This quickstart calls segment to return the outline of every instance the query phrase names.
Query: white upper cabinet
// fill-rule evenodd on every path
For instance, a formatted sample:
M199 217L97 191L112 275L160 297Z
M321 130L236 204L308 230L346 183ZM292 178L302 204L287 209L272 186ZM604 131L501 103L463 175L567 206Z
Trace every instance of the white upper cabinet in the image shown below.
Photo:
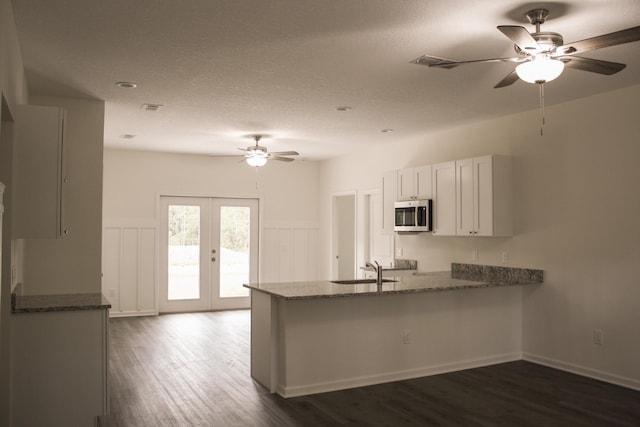
M432 165L433 203L433 235L448 236L456 235L456 161L451 161Z
M480 157L455 161L456 199L456 234L460 236L510 236L512 232L512 183L510 158L505 156L488 155Z
M397 179L398 183L397 192L397 200L432 199L432 165L427 165L414 168L408 168L397 171Z
M64 236L66 232L64 222L64 200L63 196L65 176L64 167L64 132L65 110L58 107L21 105L16 108L15 115L13 155L14 200L13 231L15 238L55 238Z
M381 204L382 210L381 220L382 228L382 234L388 235L394 233L394 219L395 215L394 204L397 199L398 179L398 175L396 170L385 172L382 175L382 181L381 185L382 191L382 200Z
M465 159L455 161L456 169L456 235L473 235L476 229L474 224L476 215L474 211L474 163L473 159Z

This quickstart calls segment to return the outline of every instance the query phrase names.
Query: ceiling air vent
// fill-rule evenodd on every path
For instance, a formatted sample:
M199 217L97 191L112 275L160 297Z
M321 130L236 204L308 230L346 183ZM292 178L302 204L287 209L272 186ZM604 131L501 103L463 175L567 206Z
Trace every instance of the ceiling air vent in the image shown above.
M142 105L141 109L147 111L157 111L164 105L160 104L158 104L146 103Z

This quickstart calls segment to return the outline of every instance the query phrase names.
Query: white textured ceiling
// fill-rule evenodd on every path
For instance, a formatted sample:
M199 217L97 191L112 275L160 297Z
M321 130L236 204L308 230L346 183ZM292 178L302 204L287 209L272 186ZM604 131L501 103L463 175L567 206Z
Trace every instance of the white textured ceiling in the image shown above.
M513 56L513 44L495 28L499 25L522 25L533 31L523 15L527 10L544 5L552 14L541 30L560 32L568 42L640 25L640 0L572 0L564 2L523 2L508 0L37 0L12 0L28 82L32 93L96 98L106 101L105 146L145 150L215 154L238 154L237 148L252 144L247 134L268 134L263 143L270 151L295 150L308 160L328 158L394 141L416 139L432 129L537 108L537 86L520 82L504 89L492 87L514 68L512 63L472 64L448 70L408 64L422 53L460 60ZM593 51L583 56L626 63L627 68L613 77L567 69L559 79L546 85L546 104L552 104L640 83L640 42ZM130 91L113 85L119 81L135 81L139 87ZM141 111L142 103L163 104L158 112ZM338 106L351 106L350 112L335 111ZM122 139L122 134L135 134L135 139ZM385 128L395 129L393 133L380 133Z

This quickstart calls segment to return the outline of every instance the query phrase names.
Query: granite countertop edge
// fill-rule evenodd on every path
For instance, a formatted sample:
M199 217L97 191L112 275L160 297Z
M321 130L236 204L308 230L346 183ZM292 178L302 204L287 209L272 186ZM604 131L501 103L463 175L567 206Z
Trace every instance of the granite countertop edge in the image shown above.
M13 314L26 313L54 312L111 309L111 304L102 293L84 293L68 294L46 295L18 295L11 293L11 310Z
M271 295L284 300L298 300L321 299L327 299L349 297L374 296L379 295L392 295L435 292L451 291L467 289L476 289L498 287L530 285L538 284L540 283L497 283L479 282L473 284L450 286L431 287L404 289L394 290L396 289L376 291L350 292L326 294L296 295L298 296L283 295L276 292L260 288L250 285L243 285L247 288Z
M435 292L510 286L530 285L543 283L543 270L538 270L458 264L452 264L452 271L429 272L407 277L398 277L396 282L385 282L380 290L375 284L340 285L327 281L251 284L243 286L247 288L271 295L284 300L298 300L336 298L358 296L391 295L414 293Z

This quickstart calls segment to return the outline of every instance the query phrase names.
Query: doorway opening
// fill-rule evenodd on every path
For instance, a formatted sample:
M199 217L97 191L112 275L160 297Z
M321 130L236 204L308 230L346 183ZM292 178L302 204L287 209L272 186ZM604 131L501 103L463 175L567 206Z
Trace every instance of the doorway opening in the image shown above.
M334 194L332 197L332 221L331 225L332 229L331 235L332 239L331 270L331 278L335 280L347 280L356 278L357 265L356 248L356 193L353 192Z

